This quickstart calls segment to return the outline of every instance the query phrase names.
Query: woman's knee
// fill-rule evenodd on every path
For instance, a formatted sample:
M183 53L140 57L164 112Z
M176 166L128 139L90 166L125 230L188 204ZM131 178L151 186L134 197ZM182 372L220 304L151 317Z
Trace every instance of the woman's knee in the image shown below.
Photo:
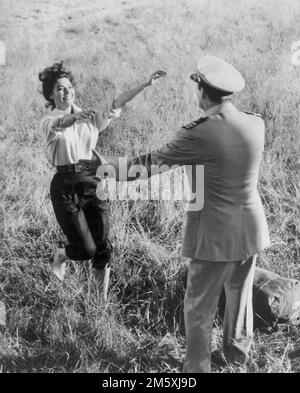
M96 245L87 245L89 246L85 246L84 249L85 252L87 257L86 259L90 259L94 257L97 251L97 249Z
M93 264L94 268L98 269L102 269L103 268L108 264L110 264L112 251L113 248L111 243L108 239L98 245L97 250L94 256L93 260Z

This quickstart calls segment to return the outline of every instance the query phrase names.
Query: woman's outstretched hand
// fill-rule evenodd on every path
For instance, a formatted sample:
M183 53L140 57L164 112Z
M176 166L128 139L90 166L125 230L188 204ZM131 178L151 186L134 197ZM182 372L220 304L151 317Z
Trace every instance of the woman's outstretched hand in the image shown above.
M122 107L130 101L147 87L151 85L157 81L159 79L166 76L168 74L164 71L160 70L158 70L150 76L150 79L146 82L123 93L115 99L114 98L113 105L113 109L121 108Z
M165 71L159 70L155 72L150 76L150 78L148 84L151 85L157 82L159 78L166 77L167 75L167 73Z

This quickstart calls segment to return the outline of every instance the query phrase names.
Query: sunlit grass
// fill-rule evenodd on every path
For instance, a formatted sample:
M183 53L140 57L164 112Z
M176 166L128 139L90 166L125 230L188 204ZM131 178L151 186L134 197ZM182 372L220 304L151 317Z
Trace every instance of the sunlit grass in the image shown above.
M113 97L125 89L143 81L156 69L165 69L170 77L150 88L126 107L120 119L115 121L99 138L99 149L107 156L134 155L154 149L166 142L181 125L199 117L193 98L189 74L194 71L196 58L205 52L218 55L235 64L246 77L247 87L234 101L241 109L261 113L266 123L266 148L261 172L260 189L271 233L272 246L260 255L259 264L286 277L300 278L299 263L299 212L296 199L296 185L299 168L299 109L300 68L291 64L290 44L300 39L299 23L300 7L296 1L266 0L238 1L232 0L198 1L194 0L138 2L113 7L108 1L72 1L51 1L22 1L6 2L0 26L0 35L7 45L7 66L0 68L1 85L0 148L1 169L0 174L0 299L5 302L7 310L7 326L0 338L0 363L3 371L86 372L180 372L184 355L183 302L185 275L185 262L181 257L182 228L184 216L183 206L177 203L139 202L135 204L111 202L111 232L115 247L108 307L103 306L97 297L90 266L71 262L66 280L62 285L51 277L47 269L47 262L58 243L64 239L55 220L49 196L49 185L54 172L45 157L43 137L38 130L39 121L45 111L43 99L39 91L38 72L55 61L64 59L77 78L78 103L83 107L108 108ZM252 358L242 370L229 368L213 370L217 372L295 372L300 366L288 358L289 352L299 345L298 330L293 328L270 336L257 333ZM213 338L213 348L221 346L221 327L216 325Z

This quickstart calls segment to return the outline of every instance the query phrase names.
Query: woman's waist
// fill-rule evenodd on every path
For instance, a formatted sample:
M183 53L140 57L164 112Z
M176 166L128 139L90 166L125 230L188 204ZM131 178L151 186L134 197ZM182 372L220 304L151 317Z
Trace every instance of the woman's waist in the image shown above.
M60 184L63 188L68 187L72 187L77 184L84 183L91 183L95 186L98 181L101 180L96 177L96 170L95 161L89 160L79 160L77 163L65 165L56 165L56 172L53 179Z
M83 172L91 172L95 173L96 168L95 161L86 159L81 159L76 162L72 163L68 163L61 165L56 165L56 169L57 173L64 174L79 174Z
M72 146L66 146L55 144L57 145L51 145L46 148L46 153L49 160L53 166L65 166L74 165L82 161L89 161L93 158L93 154L92 149L95 148L93 144L86 146L78 146L76 149Z
M51 189L56 195L59 199L59 195L63 196L76 194L81 195L85 195L91 197L96 196L96 191L101 180L100 178L96 176L94 171L85 170L80 172L56 172L52 180L51 185Z

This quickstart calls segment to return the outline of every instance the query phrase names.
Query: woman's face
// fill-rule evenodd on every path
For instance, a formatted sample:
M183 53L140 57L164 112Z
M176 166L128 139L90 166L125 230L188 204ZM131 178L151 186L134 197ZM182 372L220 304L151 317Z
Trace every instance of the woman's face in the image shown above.
M54 101L55 105L56 108L64 111L71 107L71 106L74 102L75 98L75 91L73 86L69 79L65 77L62 77L56 81L51 97Z

